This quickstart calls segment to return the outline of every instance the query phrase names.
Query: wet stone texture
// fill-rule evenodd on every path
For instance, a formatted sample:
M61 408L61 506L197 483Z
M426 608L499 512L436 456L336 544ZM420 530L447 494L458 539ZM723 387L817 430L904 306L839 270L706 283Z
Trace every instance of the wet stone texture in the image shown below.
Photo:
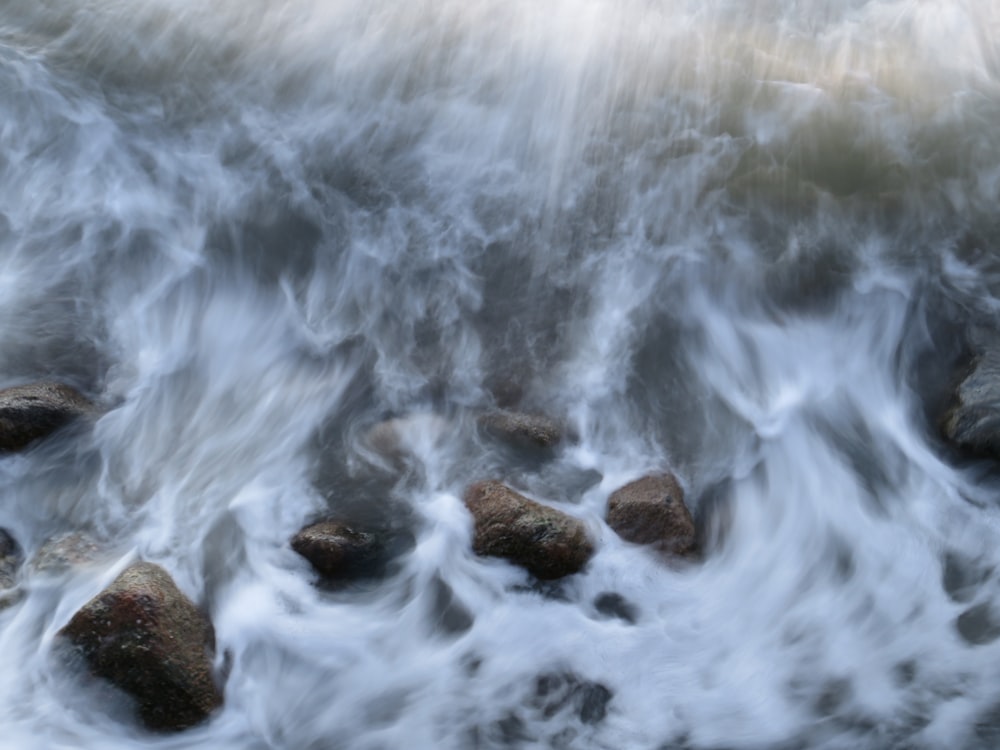
M292 549L310 562L315 570L328 582L336 583L377 574L382 562L381 547L374 535L358 531L338 520L325 520L305 527L291 540Z
M595 550L582 521L559 511L531 500L495 480L476 483L467 490L464 500L475 521L473 549L477 555L504 558L526 569L539 579L551 580L575 573L583 568Z
M991 350L981 355L973 362L966 375L956 389L951 406L945 414L941 424L943 434L951 443L974 455L1000 459L1000 350Z
M23 450L34 442L51 434L75 420L91 412L92 404L80 393L67 385L47 382L20 386L0 390L0 452L15 452Z
M562 426L545 416L500 410L481 415L476 421L480 429L489 437L516 449L527 450L552 450L560 444L564 436Z
M6 529L0 529L0 590L10 589L15 585L17 572L21 562L22 556L20 547L16 541Z
M101 549L98 543L85 532L77 531L57 535L47 540L36 553L31 562L31 566L36 572L59 573L95 562L101 555Z
M694 522L683 498L683 491L675 477L667 473L640 478L615 491L609 498L606 520L609 526L622 538L633 543L653 546L659 550L670 554L689 555L696 551Z
M212 679L212 656L214 652L214 631L212 625L178 589L169 575L157 565L140 561L126 569L110 586L80 609L58 635L65 640L81 655L93 674L106 680L136 699L140 718L148 728L158 731L175 731L187 728L203 721L222 704L222 695Z

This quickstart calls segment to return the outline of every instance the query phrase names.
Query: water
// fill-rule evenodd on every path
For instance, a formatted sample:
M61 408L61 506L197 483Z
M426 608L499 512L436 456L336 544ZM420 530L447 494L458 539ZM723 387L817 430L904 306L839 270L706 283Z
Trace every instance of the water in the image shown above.
M1 521L31 554L53 533L84 528L109 550L101 563L66 574L23 576L24 599L0 615L0 746L14 748L679 748L991 748L1000 736L999 476L988 464L960 459L939 441L935 420L971 329L994 324L1000 308L1000 9L990 0L777 0L333 1L5 0L0 22L0 386L52 377L79 386L106 410L93 429L0 461ZM206 725L172 737L145 734L120 699L68 673L53 654L54 633L135 557L159 562L214 619L227 706ZM462 492L469 483L495 475L586 520L599 551L583 575L543 588L503 562L473 558ZM618 539L601 521L609 492L645 472L669 465L680 477L706 538L703 564L671 567ZM397 554L384 577L339 591L322 591L287 541L306 522L333 511L383 530ZM527 406L568 421L580 439L545 466L521 464L478 440L473 419L514 383ZM372 451L365 434L384 418L398 418L410 452L401 472Z

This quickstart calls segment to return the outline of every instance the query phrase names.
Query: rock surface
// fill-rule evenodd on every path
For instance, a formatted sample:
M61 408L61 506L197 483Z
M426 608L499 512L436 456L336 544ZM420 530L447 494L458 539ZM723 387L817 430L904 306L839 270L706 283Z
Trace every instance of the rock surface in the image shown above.
M136 699L140 717L148 728L159 731L175 731L184 729L203 721L222 704L222 697L212 678L211 660L214 649L214 631L212 625L178 589L169 575L157 565L140 561L130 566L106 589L80 609L58 635L67 640L82 656L93 674L107 680Z
M20 566L22 555L20 547L15 540L6 529L0 529L0 589L9 589L15 587L17 570Z
M58 573L94 562L100 557L101 549L97 542L85 532L77 531L57 535L49 539L41 546L32 559L31 566L36 572Z
M638 544L652 545L663 552L684 555L695 552L695 528L693 520L683 500L683 491L675 477L668 473L639 478L617 490L609 497L606 520L609 526L624 540Z
M555 421L544 416L501 410L480 415L476 421L482 431L492 438L516 448L553 449L562 441L564 436L562 427Z
M972 364L965 377L957 387L952 404L942 420L942 432L948 440L959 447L976 455L1000 459L1000 350L990 350L978 357Z
M575 573L582 569L595 550L582 521L559 511L531 500L496 481L485 481L473 485L467 490L464 500L475 521L473 549L476 554L504 558L526 569L539 579L551 580Z
M325 520L302 528L291 541L292 548L311 563L315 570L325 579L332 582L339 582L373 573L380 563L380 546L376 538L371 534L360 532L337 520Z
M51 382L44 382L8 388L0 391L0 452L15 452L23 450L35 441L48 436L71 422L92 411L92 403L70 386Z

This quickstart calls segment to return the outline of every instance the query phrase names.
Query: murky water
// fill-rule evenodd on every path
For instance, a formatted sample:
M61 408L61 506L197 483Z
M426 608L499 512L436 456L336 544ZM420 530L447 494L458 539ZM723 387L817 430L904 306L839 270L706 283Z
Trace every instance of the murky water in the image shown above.
M939 441L935 421L968 332L1000 315L1000 7L991 0L698 0L445 0L403 3L380 0L5 0L0 14L0 386L53 378L79 386L107 410L93 428L0 460L1 521L31 554L53 533L84 528L109 550L104 562L64 574L22 574L23 600L0 615L0 746L14 748L650 748L992 748L1000 739L1000 478L988 464L960 459ZM120 698L70 674L53 654L54 632L136 556L161 563L214 620L227 704L208 724L172 737L145 733ZM541 587L512 565L473 557L463 488L494 475L587 521L599 551L583 574ZM705 562L672 567L617 538L602 521L608 494L627 481L662 466L676 471L704 531ZM396 555L381 579L324 591L287 541L304 523L333 512L384 532ZM518 462L479 439L473 419L514 387L524 406L567 421L580 438L543 465ZM366 432L385 418L400 418L411 452L401 471L372 452Z

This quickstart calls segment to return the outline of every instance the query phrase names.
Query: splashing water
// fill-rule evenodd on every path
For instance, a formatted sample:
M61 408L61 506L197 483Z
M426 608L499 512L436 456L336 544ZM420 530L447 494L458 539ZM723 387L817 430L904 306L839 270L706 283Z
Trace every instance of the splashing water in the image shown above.
M106 409L92 431L0 459L1 521L31 554L54 532L84 528L115 552L110 561L63 575L27 578L23 599L0 614L0 746L13 748L724 748L990 748L1000 739L1000 516L997 475L981 462L959 462L940 444L933 418L962 352L962 331L1000 315L1000 6L989 0L709 0L448 0L402 3L379 0L132 0L7 0L0 15L0 386L52 377L81 387ZM209 723L172 737L146 734L120 699L70 674L53 655L54 633L134 557L160 562L214 620L227 704ZM503 562L473 557L463 488L494 475L585 520L599 547L586 571L550 588ZM705 538L705 562L676 568L617 538L601 520L609 493L631 479L667 465L680 476ZM333 592L321 588L287 541L305 522L331 512L369 520L400 541L384 577ZM543 466L514 465L479 439L472 423L504 383L515 382L525 403L568 422L580 439ZM392 416L413 452L400 474L373 457L363 436Z

